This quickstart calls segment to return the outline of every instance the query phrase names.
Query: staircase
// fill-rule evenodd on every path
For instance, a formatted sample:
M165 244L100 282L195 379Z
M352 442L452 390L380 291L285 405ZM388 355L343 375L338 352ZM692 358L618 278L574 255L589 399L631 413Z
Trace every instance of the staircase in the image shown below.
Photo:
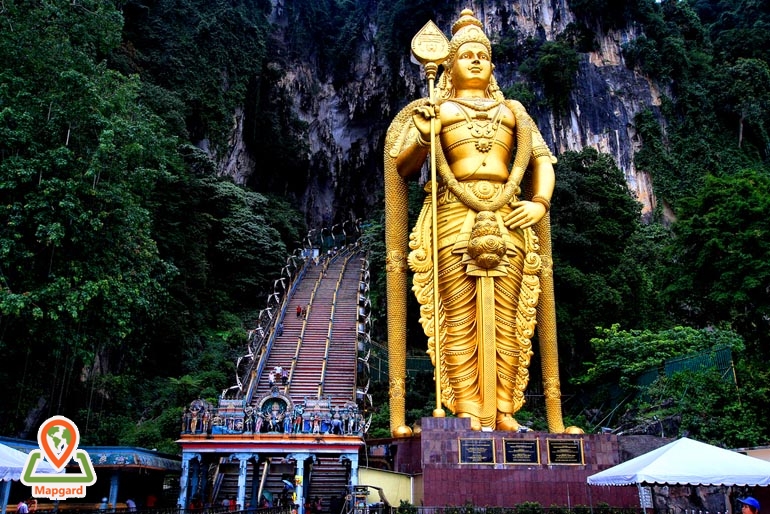
M332 513L332 506L337 504L337 501L345 496L346 486L348 482L348 468L347 464L336 457L317 457L317 461L312 471L308 499L320 498L322 503L322 513L333 514L340 514L339 509Z
M253 480L257 481L256 488L262 479L263 470L266 474L262 495L272 500L273 506L279 506L281 494L284 488L283 479L292 479L294 475L294 468L293 464L282 462L282 459L268 459L255 466L252 460L247 463L248 470L246 484L247 498L254 487ZM238 481L238 462L233 463L219 464L219 478L215 480L215 493L217 500L214 502L215 506L221 506L223 500L227 497L231 501L237 497ZM247 505L241 509L245 510L249 506Z
M348 401L355 401L357 350L357 326L358 292L361 269L361 256L353 255L347 262L345 267L341 272L339 287L336 293L336 300L334 312L334 318L327 358L326 372L323 379L322 395L335 399L339 398Z
M269 371L279 366L289 369L289 380L285 387L281 385L280 378L276 378L276 385L295 402L300 402L307 398L318 399L327 396L335 405L355 401L355 387L357 355L356 334L356 320L361 263L359 254L346 254L338 256L326 264L311 265L292 296L283 323L283 334L275 338L265 369L256 385L256 392L252 396L253 405L262 396L270 392ZM307 308L306 316L296 316L296 307Z
M297 287L292 297L283 320L283 332L280 336L276 336L263 373L256 385L256 389L251 399L254 404L258 398L270 392L269 377L268 372L278 366L289 369L289 379L298 395L301 390L307 395L312 386L309 382L309 377L301 377L293 376L293 365L297 357L298 348L302 350L303 333L310 324L307 318L296 315L296 307L306 308L310 303L314 288L321 278L321 267L311 265L304 277ZM280 377L276 377L276 384L281 385Z
M275 337L262 373L251 385L251 405L256 408L267 395L278 393L289 397L294 404L323 405L326 413L356 404L357 346L357 321L362 260L362 255L347 250L316 265L309 263L304 275L291 296L282 320L283 332ZM313 451L314 461L306 460L309 466L304 493L307 502L316 497L321 498L323 514L332 514L331 507L339 504L349 480L349 462L325 449L324 441L320 441L318 454ZM253 485L254 480L261 482L265 459L268 463L264 490L272 494L276 507L283 488L283 479L293 479L296 463L277 456L290 454L292 449L279 447L260 454L260 464L249 461L246 488L248 499L259 484ZM220 506L223 499L237 497L238 483L238 462L219 463L216 481L214 485L212 503ZM272 388L269 379L269 372L278 366L287 369L289 373L287 384L282 384L280 376L276 376ZM297 306L308 309L306 315L296 316ZM263 434L266 440L273 435ZM310 434L304 433L302 437L308 438Z

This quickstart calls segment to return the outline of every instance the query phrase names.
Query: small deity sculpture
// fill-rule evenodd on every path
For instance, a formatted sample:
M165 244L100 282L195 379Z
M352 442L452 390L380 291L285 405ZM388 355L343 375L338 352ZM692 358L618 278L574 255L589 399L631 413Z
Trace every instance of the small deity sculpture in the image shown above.
M321 418L319 414L316 414L312 419L312 428L311 433L314 434L320 434L321 432Z
M295 405L294 410L294 418L293 431L296 435L296 433L301 433L303 430L304 421L303 417L304 411L304 406L300 405Z
M253 409L251 406L247 406L244 410L244 416L243 431L248 433L252 432L254 428Z
M339 435L343 434L343 426L341 417L339 411L334 410L331 418L331 424L330 433Z

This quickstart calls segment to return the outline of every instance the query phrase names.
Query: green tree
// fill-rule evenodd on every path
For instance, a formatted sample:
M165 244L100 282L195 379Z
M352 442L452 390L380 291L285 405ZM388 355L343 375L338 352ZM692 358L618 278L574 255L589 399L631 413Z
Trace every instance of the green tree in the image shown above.
M591 362L586 363L585 373L574 378L575 382L585 384L617 383L626 392L636 390L635 379L645 371L659 368L667 359L717 347L727 346L736 351L742 351L744 347L742 339L734 332L730 330L709 328L700 330L689 327L678 326L671 329L661 331L639 330L621 330L618 324L607 328L597 329L597 337L592 338L590 342L596 358Z
M666 437L676 437L684 434L693 439L722 447L743 447L760 445L767 436L767 429L760 424L735 422L762 413L761 407L767 405L766 393L757 395L755 382L737 385L733 375L723 377L714 369L703 370L678 372L669 377L662 377L650 386L646 393L650 407L644 408L647 418L671 419L678 432L674 433L665 433Z
M121 4L125 20L122 47L111 56L111 63L125 74L138 73L146 83L172 93L181 101L174 106L183 110L181 114L185 121L186 134L193 143L209 147L212 154L220 155L226 152L235 108L246 106L249 97L257 98L259 80L266 52L267 14L271 4L265 0L161 0L157 1L127 0Z
M204 207L211 213L212 231L210 235L212 239L210 260L216 273L213 277L222 289L227 292L229 297L238 304L246 304L260 292L264 299L271 290L265 286L280 275L280 270L289 252L284 243L265 215L267 210L267 198L260 194L235 185L230 180L210 181L208 187L209 197Z
M0 63L0 208L5 222L0 228L0 349L14 365L4 369L2 378L14 400L5 403L1 413L6 432L29 429L21 425L28 405L41 405L37 416L84 407L87 414L80 427L88 427L89 416L109 387L101 377L138 359L147 343L130 339L135 328L161 314L165 298L164 285L175 269L161 259L152 234L152 216L145 204L152 195L155 182L181 165L175 153L176 140L166 135L162 122L139 101L139 83L107 69L100 59L119 42L121 16L112 3L87 0L83 2L13 2L0 10Z
M738 172L731 176L707 176L703 187L696 196L686 198L681 203L680 218L673 228L677 236L672 247L669 285L665 292L672 308L699 326L728 323L745 338L752 351L766 358L768 354L768 322L770 315L767 288L770 283L770 227L766 213L770 207L770 177L765 169L750 169Z
M725 88L723 95L724 102L732 108L738 118L738 147L743 146L744 126L748 123L756 127L760 132L765 144L769 141L764 122L770 108L770 94L764 84L770 83L770 67L767 62L759 59L753 59L739 58L734 65L729 67L724 78Z
M581 362L589 349L587 344L595 326L609 326L621 319L628 320L636 326L644 323L636 306L645 302L650 295L644 271L638 263L626 261L626 254L640 226L640 207L631 194L620 171L610 157L587 147L579 153L567 152L560 155L556 170L557 177L551 212L554 261L554 275L560 350L566 370L573 370L575 363ZM580 298L580 302L569 302L569 298Z
M543 85L543 90L549 106L555 111L562 113L568 112L570 95L574 87L580 59L576 50L564 41L547 41L538 46L536 55L523 64L522 69L533 80Z

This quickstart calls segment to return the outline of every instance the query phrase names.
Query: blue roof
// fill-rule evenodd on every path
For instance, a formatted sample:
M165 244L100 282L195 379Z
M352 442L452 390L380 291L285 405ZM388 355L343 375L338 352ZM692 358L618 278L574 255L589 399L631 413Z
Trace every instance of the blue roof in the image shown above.
M89 455L91 461L95 468L132 468L152 469L173 472L181 472L181 457L137 447L115 446L79 446L79 449L85 450ZM0 443L26 453L39 448L37 441L31 441L4 437L0 436Z

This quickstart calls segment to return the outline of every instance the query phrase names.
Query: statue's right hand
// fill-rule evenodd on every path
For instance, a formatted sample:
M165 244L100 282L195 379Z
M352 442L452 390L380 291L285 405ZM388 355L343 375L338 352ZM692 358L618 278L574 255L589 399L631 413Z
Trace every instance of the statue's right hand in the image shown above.
M424 105L415 108L412 118L415 127L419 132L423 141L429 141L431 132L431 119L435 119L434 124L435 135L441 132L441 121L438 115L439 110L438 106L428 105Z

